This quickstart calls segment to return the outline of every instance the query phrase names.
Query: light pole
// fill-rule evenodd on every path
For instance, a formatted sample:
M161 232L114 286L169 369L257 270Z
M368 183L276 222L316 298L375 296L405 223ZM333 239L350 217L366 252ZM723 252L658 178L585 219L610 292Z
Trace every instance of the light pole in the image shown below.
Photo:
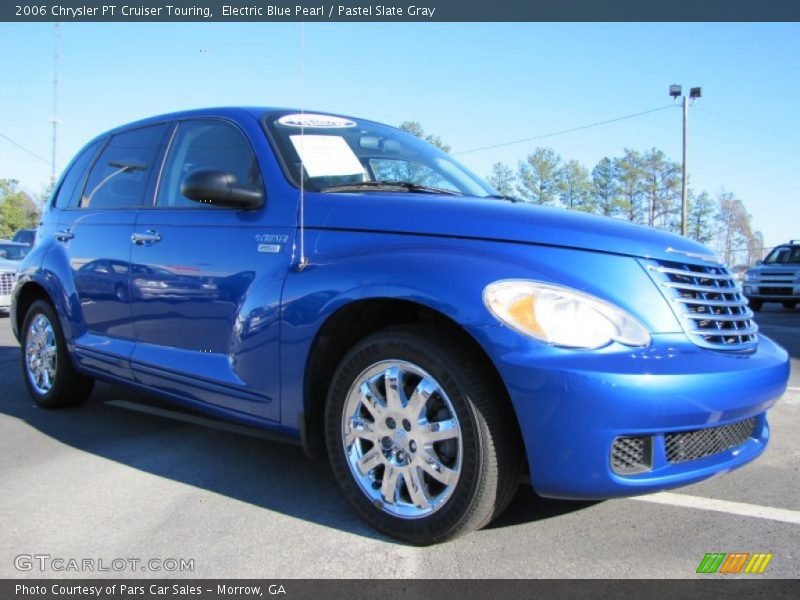
M688 189L687 166L688 124L688 112L690 101L693 104L695 100L701 97L703 90L699 87L691 87L688 96L682 96L682 85L672 84L669 88L669 95L677 102L678 98L682 98L683 118L682 170L681 212L681 234L686 236L688 228Z

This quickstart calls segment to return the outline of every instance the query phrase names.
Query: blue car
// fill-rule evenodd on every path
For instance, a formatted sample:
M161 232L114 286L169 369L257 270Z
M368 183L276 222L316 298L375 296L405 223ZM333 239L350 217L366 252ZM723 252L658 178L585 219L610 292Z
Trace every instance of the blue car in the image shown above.
M65 170L38 231L36 245L22 263L12 299L12 326L21 344L23 377L31 397L43 407L57 408L85 402L96 378L116 382L301 444L309 455L327 454L342 491L358 513L380 531L415 544L432 544L487 525L504 510L525 476L542 497L599 499L646 493L689 484L744 465L764 452L770 435L765 413L786 390L788 354L758 330L738 283L707 248L681 237L607 218L528 205L503 196L444 153L412 135L378 123L336 115L264 108L223 108L167 114L121 127L89 141Z

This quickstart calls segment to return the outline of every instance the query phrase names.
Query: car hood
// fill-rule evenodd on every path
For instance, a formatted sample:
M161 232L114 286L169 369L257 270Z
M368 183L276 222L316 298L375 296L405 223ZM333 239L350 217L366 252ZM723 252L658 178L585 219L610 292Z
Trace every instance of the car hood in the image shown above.
M306 227L385 232L466 238L558 246L665 260L685 260L688 254L695 262L714 253L704 246L681 236L615 219L562 209L544 207L518 202L457 196L402 193L306 193Z

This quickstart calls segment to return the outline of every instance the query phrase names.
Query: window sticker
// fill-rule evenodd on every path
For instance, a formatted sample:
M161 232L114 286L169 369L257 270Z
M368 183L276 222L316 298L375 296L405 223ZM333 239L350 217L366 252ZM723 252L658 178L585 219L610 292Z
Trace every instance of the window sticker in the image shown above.
M343 137L330 135L291 135L290 139L302 161L309 177L338 176L365 174L363 166Z
M286 115L278 119L278 123L282 125L294 127L323 128L347 128L357 126L354 121L338 117L326 115L298 113L294 114Z

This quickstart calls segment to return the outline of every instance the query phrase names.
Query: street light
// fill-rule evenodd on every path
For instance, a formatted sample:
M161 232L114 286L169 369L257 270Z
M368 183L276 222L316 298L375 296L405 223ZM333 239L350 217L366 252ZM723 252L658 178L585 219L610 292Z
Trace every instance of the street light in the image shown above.
M688 109L691 101L693 103L702 96L702 87L691 87L688 96L682 96L682 90L682 86L677 84L673 84L669 86L669 94L676 103L681 96L683 103L683 141L682 164L682 181L681 204L681 231L682 235L686 236L688 227L688 192L687 169L688 118Z

